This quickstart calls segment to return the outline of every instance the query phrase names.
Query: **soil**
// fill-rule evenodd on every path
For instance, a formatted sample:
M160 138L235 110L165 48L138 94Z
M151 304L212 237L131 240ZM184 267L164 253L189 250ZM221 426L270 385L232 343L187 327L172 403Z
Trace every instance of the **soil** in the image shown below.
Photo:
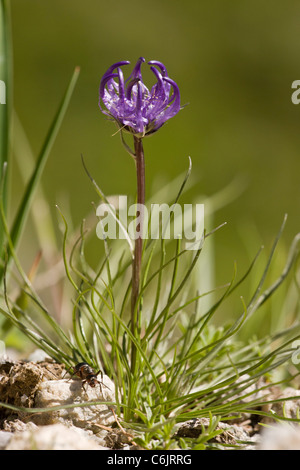
M92 388L86 384L83 388L81 379L68 376L64 366L49 360L42 361L21 361L3 360L0 364L0 402L7 404L10 408L0 406L0 449L7 450L24 449L55 450L59 449L70 450L106 450L113 449L134 450L139 449L130 430L125 430L120 424L113 407L108 404L114 401L114 384L107 376L103 376L103 385ZM259 415L245 416L234 419L228 423L219 423L217 429L220 433L212 440L220 448L265 449L300 449L300 426L292 424L277 426L274 421ZM273 397L299 397L283 404L279 402L273 405L273 411L280 415L294 419L298 417L300 402L300 391L290 388L283 391L276 388L272 390ZM208 418L199 418L179 424L173 437L175 442L182 438L197 439L210 424ZM261 424L269 425L266 430ZM93 404L83 406L87 401ZM52 411L43 411L51 407ZM104 403L94 404L100 400Z

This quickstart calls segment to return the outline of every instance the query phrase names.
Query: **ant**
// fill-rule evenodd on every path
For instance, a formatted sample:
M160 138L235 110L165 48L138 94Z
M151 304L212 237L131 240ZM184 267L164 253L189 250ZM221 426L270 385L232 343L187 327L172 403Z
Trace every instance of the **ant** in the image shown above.
M100 386L101 392L102 394L102 385L103 385L107 388L108 388L104 383L99 381L97 377L100 373L102 378L103 376L102 372L100 369L97 373L91 366L84 362L82 362L75 365L71 378L75 375L77 375L81 380L82 378L82 386L85 391L84 384L86 383L92 387L94 388L98 383Z

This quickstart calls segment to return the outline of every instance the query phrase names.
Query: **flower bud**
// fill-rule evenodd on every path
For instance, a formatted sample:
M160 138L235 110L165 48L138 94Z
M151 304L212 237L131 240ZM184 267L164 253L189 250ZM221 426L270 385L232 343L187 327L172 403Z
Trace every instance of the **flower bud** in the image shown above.
M139 138L149 135L156 131L168 120L177 114L180 109L180 94L178 86L173 80L169 78L164 64L158 61L152 61L148 62L156 79L156 83L152 87L150 91L142 80L141 66L145 59L141 57L137 62L129 78L125 81L121 67L130 63L127 61L121 61L114 64L106 71L101 80L99 94L99 106L102 112L107 115L115 121L120 129L130 133Z

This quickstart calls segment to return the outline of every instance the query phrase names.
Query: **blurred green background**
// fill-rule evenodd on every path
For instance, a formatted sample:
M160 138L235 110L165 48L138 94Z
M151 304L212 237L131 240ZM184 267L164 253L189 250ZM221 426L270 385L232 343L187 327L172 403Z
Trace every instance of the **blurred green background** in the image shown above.
M300 107L291 103L292 82L300 78L299 1L225 0L210 1L154 0L147 2L139 0L106 2L98 0L11 0L14 58L14 105L34 151L37 155L75 66L80 65L81 72L71 104L43 174L42 183L49 203L55 215L55 203L64 211L69 208L76 226L92 210L91 201L98 201L94 190L83 169L80 157L81 152L90 171L106 194L135 194L135 171L133 162L123 149L113 124L107 121L98 108L98 89L101 77L111 64L120 60L129 60L133 63L141 56L162 61L166 66L169 74L179 85L183 104L189 103L180 113L151 138L145 140L147 196L160 186L187 170L189 155L193 162L193 175L198 181L186 197L186 202L203 202L204 196L211 196L237 179L243 187L230 202L216 212L213 220L207 220L210 229L226 220L227 224L214 238L217 283L227 282L231 277L235 259L242 274L262 242L268 250L287 212L289 216L282 243L288 245L300 228L300 191L299 182L300 160ZM16 164L13 170L13 197L11 203L13 212L22 192L22 180ZM34 257L37 247L32 244L32 230L28 224L23 245L29 258Z

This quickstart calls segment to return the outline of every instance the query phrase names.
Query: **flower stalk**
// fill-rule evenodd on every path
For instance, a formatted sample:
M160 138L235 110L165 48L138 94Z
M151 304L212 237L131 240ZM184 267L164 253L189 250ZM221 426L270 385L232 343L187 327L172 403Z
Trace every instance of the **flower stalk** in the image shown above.
M132 276L132 311L134 313L139 293L140 278L142 258L143 238L142 240L144 218L145 192L145 165L142 138L134 137L134 143L136 159L135 158L136 166L137 188L137 212L139 212L139 227L137 227L138 236L135 241L135 245L133 265Z
M137 189L137 212L139 212L139 227L136 227L137 238L136 238L135 243L134 256L132 264L132 282L131 305L131 330L134 336L137 337L137 328L139 323L140 309L139 295L140 291L141 268L142 264L143 239L144 221L145 189L145 162L142 138L134 136L135 161L136 165ZM131 369L134 374L136 364L136 349L133 343L131 353Z
M170 119L180 111L180 94L178 86L168 75L167 70L163 63L152 59L148 64L156 80L155 84L149 89L144 83L141 70L142 65L146 60L141 56L136 63L129 77L125 80L122 68L128 65L130 61L120 61L115 63L107 69L101 80L99 92L99 108L110 119L114 121L119 129L123 145L135 161L137 182L137 200L136 213L138 222L136 230L134 253L132 264L132 280L130 328L134 339L138 340L140 334L141 306L140 291L143 245L145 193L145 165L143 145L143 138L156 132ZM132 388L130 396L134 401L135 380L139 373L137 361L137 349L136 345L132 340L131 345L131 382ZM133 136L134 144L134 151L132 151L123 138L123 132Z

